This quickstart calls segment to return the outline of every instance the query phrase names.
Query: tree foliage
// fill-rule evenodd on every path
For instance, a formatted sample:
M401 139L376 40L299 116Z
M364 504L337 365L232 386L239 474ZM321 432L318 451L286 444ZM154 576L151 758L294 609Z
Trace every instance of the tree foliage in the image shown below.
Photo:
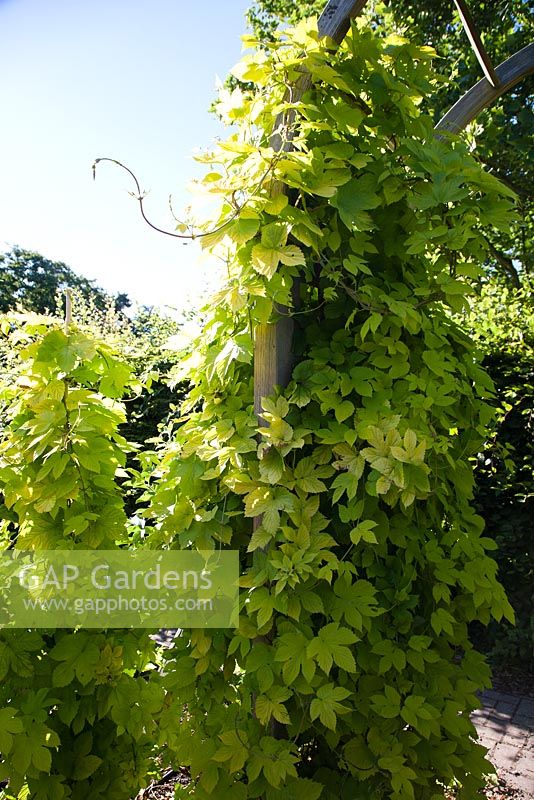
M44 314L55 311L58 293L68 287L77 290L86 302L93 303L100 311L105 308L110 298L104 291L95 286L94 282L76 274L72 269L62 262L54 262L37 253L15 247L10 251L0 255L0 312L4 313L19 307L32 312ZM126 294L120 293L112 300L117 312L131 305Z
M499 575L516 613L516 626L491 626L485 631L476 632L486 649L499 664L531 671L534 652L534 615L532 589L534 574L534 552L531 531L531 523L534 507L534 317L532 285L526 279L520 292L512 290L496 278L486 283L462 322L479 345L484 357L483 363L491 376L496 388L495 404L498 413L494 431L478 458L476 473L476 503L486 523L486 531L499 544L495 556L499 566Z
M477 502L490 534L497 541L499 570L517 614L517 627L491 626L480 640L498 661L531 669L533 650L532 627L534 616L530 586L533 566L527 523L534 486L532 471L531 393L529 387L532 382L530 340L525 330L532 325L531 289L533 262L534 221L532 140L533 136L532 80L528 78L479 115L467 134L474 154L491 174L496 175L517 193L517 217L499 231L492 225L482 227L489 248L483 260L486 276L492 276L479 297L471 298L472 312L468 320L462 319L485 352L484 363L496 387L495 405L501 418L486 449L481 453L477 467ZM452 3L393 0L384 4L368 4L362 18L381 35L404 31L411 39L434 46L441 57L432 64L442 79L426 97L422 105L437 121L481 76L480 69ZM529 6L524 0L499 0L477 4L472 10L475 22L495 66L532 41L533 27ZM248 11L249 24L263 42L271 39L275 30L286 21L293 22L323 10L325 2L297 3L292 0L257 0Z

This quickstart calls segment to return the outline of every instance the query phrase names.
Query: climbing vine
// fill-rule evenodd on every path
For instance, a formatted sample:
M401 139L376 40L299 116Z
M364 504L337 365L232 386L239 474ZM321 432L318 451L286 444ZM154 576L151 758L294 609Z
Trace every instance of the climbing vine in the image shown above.
M3 385L0 399L5 405L0 451L0 533L2 549L44 550L111 549L129 546L129 529L123 507L125 501L118 480L124 479L126 455L131 448L118 431L126 416L120 398L136 386L130 368L107 345L74 329L67 331L36 317L25 322L3 319L2 327L19 359L12 373L13 381ZM8 781L5 797L44 800L107 798L130 800L148 780L153 766L153 744L157 714L163 704L163 688L149 679L157 661L154 643L145 630L5 630L0 631L0 780Z
M482 169L461 141L439 141L418 105L433 90L432 51L395 36L382 40L355 25L337 53L318 39L312 23L283 32L274 44L246 56L233 73L253 90L225 92L218 107L234 127L228 138L202 158L209 166L203 188L221 203L219 213L204 228L203 246L225 263L226 280L207 311L206 325L175 378L187 377L192 387L147 491L151 547L238 548L243 571L240 624L238 630L184 631L162 679L175 706L185 708L184 725L161 741L170 759L191 769L191 783L176 794L198 800L389 798L394 800L439 798L445 785L457 783L460 797L473 797L489 767L468 715L478 704L476 690L488 685L488 668L467 637L468 622L511 615L479 516L472 510L472 460L484 442L492 384L475 360L472 343L450 316L467 306L470 281L478 276L487 246L478 225L506 226L513 213L513 194ZM289 315L293 319L295 363L290 384L264 400L261 425L253 413L253 342L258 326ZM310 84L300 100L293 90L306 76ZM272 131L292 147L273 150Z
M3 547L62 549L124 547L234 549L241 553L240 619L238 629L185 631L159 660L145 632L3 631L0 635L0 780L8 779L10 796L38 798L129 798L148 778L156 751L160 762L189 767L191 780L176 796L223 800L383 800L437 800L449 784L457 784L460 797L473 798L489 766L469 718L478 689L488 685L488 668L469 640L468 623L513 616L489 554L493 546L472 506L473 460L482 447L491 415L491 383L475 358L472 342L452 316L468 307L469 283L478 276L488 246L477 226L505 227L513 214L513 194L482 169L462 142L438 140L419 103L433 89L432 52L395 36L381 40L356 26L335 54L310 23L285 32L270 46L246 55L234 74L253 90L224 92L218 107L234 130L202 159L209 165L203 187L220 204L216 217L201 227L203 246L224 263L227 278L207 310L204 330L174 373L192 386L178 418L169 426L158 458L147 452L135 477L146 527L132 538L120 488L128 445L119 432L125 418L120 399L133 386L130 370L108 347L76 330L30 322L14 335L27 338L13 386L3 392L0 468ZM253 344L259 326L290 317L294 326L292 381L264 399L260 425L253 411ZM293 88L310 82L302 97Z

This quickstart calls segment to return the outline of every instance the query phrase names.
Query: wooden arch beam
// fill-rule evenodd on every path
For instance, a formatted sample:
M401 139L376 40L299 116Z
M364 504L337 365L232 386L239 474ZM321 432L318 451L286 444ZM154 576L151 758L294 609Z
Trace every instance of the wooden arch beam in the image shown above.
M523 79L534 73L534 43L531 43L513 55L496 67L495 72L499 82L495 87L485 78L481 79L458 100L440 120L435 127L436 131L442 131L456 134L462 131L481 111L489 106Z

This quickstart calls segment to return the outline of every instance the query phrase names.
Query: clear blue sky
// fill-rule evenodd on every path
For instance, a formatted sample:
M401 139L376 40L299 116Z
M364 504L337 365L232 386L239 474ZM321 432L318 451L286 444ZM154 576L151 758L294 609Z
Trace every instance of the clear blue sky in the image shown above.
M124 175L111 165L101 165L94 184L90 169L95 156L112 156L130 165L150 194L146 202L147 213L163 228L173 224L167 209L167 196L172 192L176 210L188 203L187 182L202 169L191 160L194 147L204 147L223 130L207 110L214 96L215 76L223 78L241 55L240 35L245 31L244 13L249 0L187 2L183 0L0 0L0 251L16 244L67 264L110 291L126 291L138 302L181 307L209 276L210 266L199 264L197 244L184 246L147 228L138 215L137 203L126 193L132 188Z

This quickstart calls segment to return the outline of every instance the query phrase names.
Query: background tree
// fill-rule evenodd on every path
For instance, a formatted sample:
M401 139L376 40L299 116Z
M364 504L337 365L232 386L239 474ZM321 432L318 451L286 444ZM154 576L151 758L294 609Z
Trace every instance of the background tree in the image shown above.
M474 340L479 341L484 357L483 364L492 376L498 392L494 401L497 412L497 422L493 436L479 455L476 473L476 503L486 522L486 531L498 544L497 558L500 577L516 613L516 627L491 624L486 630L476 629L477 641L507 669L521 665L531 670L534 647L534 617L532 599L532 583L534 579L534 544L531 533L534 510L534 315L532 283L524 278L524 285L519 291L511 289L497 278L492 278L484 287L471 312L463 322Z
M28 311L39 313L53 312L56 307L56 298L58 293L67 287L77 290L86 301L94 303L97 308L103 310L111 297L96 285L93 281L79 275L64 263L52 261L38 253L15 246L11 251L0 255L0 312L4 313L19 306ZM126 293L118 293L112 300L117 312L132 305Z

